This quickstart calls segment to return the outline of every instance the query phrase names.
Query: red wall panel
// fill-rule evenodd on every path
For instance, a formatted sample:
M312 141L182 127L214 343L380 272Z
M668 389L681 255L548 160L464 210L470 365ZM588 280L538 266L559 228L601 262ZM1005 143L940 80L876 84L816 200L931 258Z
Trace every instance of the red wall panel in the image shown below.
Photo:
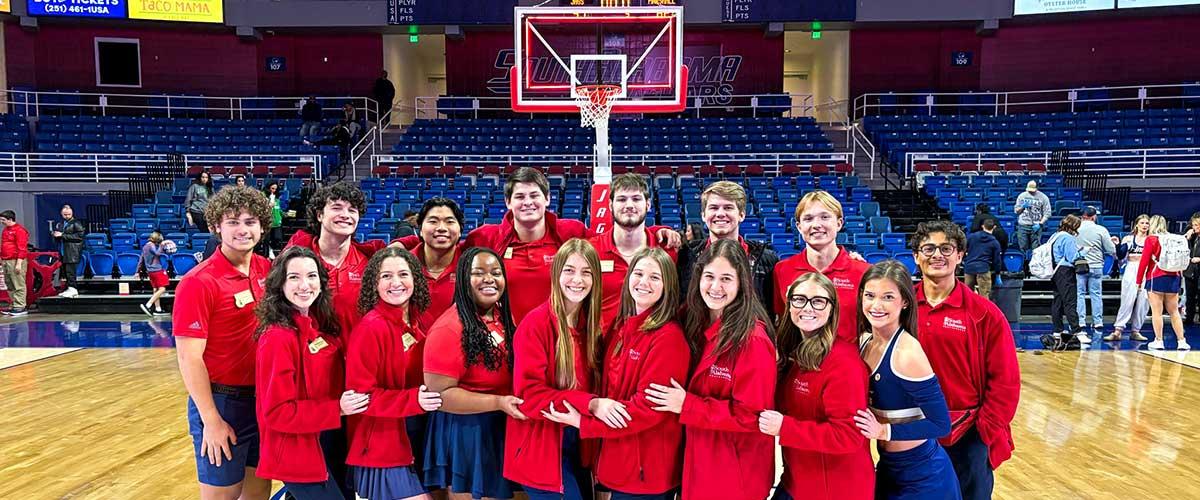
M980 79L980 62L987 57L980 51L980 40L971 29L956 28L928 30L857 30L850 33L850 96L857 96L866 92L895 91L923 91L936 89L945 91L970 90L978 87ZM952 52L968 51L973 53L972 66L956 67L951 64Z
M9 86L48 89L96 90L94 43L96 37L132 38L140 40L142 91L149 93L191 93L238 96L263 95L298 95L303 93L368 95L382 63L382 38L379 34L265 36L261 42L248 42L227 31L151 28L107 28L90 26L44 25L34 33L9 24L5 32ZM265 61L266 56L286 57L286 72L266 72ZM108 87L106 91L126 93L139 91L131 89Z

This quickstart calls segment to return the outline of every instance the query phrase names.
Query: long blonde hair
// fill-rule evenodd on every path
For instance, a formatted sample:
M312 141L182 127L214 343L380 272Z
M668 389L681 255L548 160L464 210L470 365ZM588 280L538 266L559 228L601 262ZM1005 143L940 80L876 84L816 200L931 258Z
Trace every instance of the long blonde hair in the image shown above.
M1161 215L1155 215L1150 217L1150 221L1148 233L1151 235L1166 234L1168 231L1166 219Z
M818 371L821 364L829 353L835 339L840 315L840 305L834 284L825 276L818 272L809 272L797 278L788 288L785 297L786 310L780 314L776 337L779 355L779 375L784 376L792 362L805 371ZM829 317L826 323L816 331L814 335L808 336L797 327L791 318L790 296L799 285L814 281L829 297Z
M551 290L550 309L556 320L555 360L556 384L559 389L576 389L579 381L575 378L575 352L573 339L570 330L574 325L567 325L566 299L558 280L569 257L578 253L587 262L592 278L592 288L580 306L580 312L585 320L583 325L584 345L584 355L587 368L594 375L598 365L596 360L600 335L601 297L601 274L598 254L592 245L584 239L573 238L562 245L554 256L551 272Z
M680 300L678 277L676 267L668 254L663 250L659 248L648 247L641 250L633 256L624 280L621 295L620 312L609 331L618 329L623 323L636 316L636 305L629 289L632 275L632 270L644 259L652 260L659 266L662 280L662 295L639 329L645 332L656 330L675 318ZM614 343L613 353L620 351L621 347L621 341L619 336Z

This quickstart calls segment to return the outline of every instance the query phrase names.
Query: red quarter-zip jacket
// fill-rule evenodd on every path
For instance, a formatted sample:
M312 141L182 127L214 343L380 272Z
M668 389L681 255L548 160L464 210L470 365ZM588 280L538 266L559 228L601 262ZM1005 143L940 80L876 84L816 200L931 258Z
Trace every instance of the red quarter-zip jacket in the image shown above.
M542 490L562 492L561 442L563 425L543 419L541 412L547 410L552 401L561 412L565 400L582 413L587 413L589 403L595 396L590 393L592 382L584 357L583 339L572 329L575 352L575 368L577 384L575 389L558 389L556 385L555 353L557 321L547 301L527 314L514 335L514 394L525 401L519 408L529 419L523 421L507 418L503 473L504 477L520 484Z
M829 353L816 371L807 371L793 365L777 389L778 410L785 415L779 436L785 465L782 486L794 498L848 500L873 498L875 475L868 440L862 436L853 419L856 412L867 407L868 375L866 367L853 346L846 342L834 342Z
M774 479L774 438L758 431L758 416L761 411L773 408L777 378L775 347L763 324L758 322L740 350L717 357L713 352L721 323L719 319L705 331L706 343L703 354L689 382L680 418L686 430L682 500L760 500L767 497Z
M344 387L343 380L344 373L341 342L338 337L322 335L311 318L297 314L293 316L297 329L277 325L269 327L258 339L256 362L256 386L258 393L256 411L260 434L261 456L256 475L265 479L304 483L321 482L327 480L328 472L319 440L320 432L340 427L340 397Z
M675 415L653 410L656 405L648 401L644 392L651 383L669 386L672 379L683 383L687 377L690 354L682 329L673 320L652 331L642 331L641 328L653 309L631 318L614 331L604 352L604 362L600 396L624 403L631 417L628 427L614 430L597 418L585 415L581 420L581 438L601 438L599 458L595 470L597 478L603 485L620 492L639 494L658 494L679 487L682 476L682 455L683 429Z
M420 364L422 353L417 347L424 336L417 328L404 322L400 310L381 301L374 309L364 316L349 338L346 359L346 388L371 395L367 411L348 417L349 452L345 463L352 465L376 468L406 466L413 464L413 453L405 428L405 418L422 413L417 396L420 379L414 381L410 364ZM407 349L405 336L411 337Z

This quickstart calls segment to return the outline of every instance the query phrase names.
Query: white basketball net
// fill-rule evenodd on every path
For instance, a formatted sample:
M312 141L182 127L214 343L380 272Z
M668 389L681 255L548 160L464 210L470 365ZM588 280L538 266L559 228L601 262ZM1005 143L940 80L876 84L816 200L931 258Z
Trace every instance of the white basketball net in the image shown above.
M581 127L595 127L598 122L607 122L613 105L610 97L621 92L621 87L616 85L581 85L576 88L579 95L575 100L580 110Z

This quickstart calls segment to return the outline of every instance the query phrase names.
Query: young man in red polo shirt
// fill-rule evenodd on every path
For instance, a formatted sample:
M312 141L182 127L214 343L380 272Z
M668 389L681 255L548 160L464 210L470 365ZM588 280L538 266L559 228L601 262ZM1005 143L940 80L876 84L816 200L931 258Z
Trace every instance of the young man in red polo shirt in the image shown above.
M380 249L386 246L386 242L375 240L359 243L354 238L361 214L366 210L366 199L364 193L351 182L343 181L319 188L310 198L307 205L307 226L293 235L286 246L306 246L316 253L329 274L329 290L342 335L348 335L361 318L358 307L363 272L369 259Z
M956 278L955 273L964 256L966 237L959 226L945 220L920 223L912 238L911 245L923 279L916 289L918 308L918 337L942 388L954 425L950 435L941 440L955 466L963 499L990 499L994 482L993 471L1011 456L1014 446L1010 427L1019 401L1020 377L1013 335L1005 316L991 301L977 294Z
M765 242L742 239L739 224L746 218L747 196L744 187L729 181L718 181L708 186L701 194L702 218L709 232L709 239L692 241L680 251L678 261L681 290L681 296L687 296L689 284L692 277L693 264L710 243L723 239L737 241L747 253L753 282L760 301L773 319L776 309L772 297L775 293L775 286L773 282L773 270L779 259L776 253Z
M602 316L601 320L602 332L607 333L609 326L619 313L621 297L629 262L636 253L644 248L660 246L655 235L666 227L658 226L647 228L645 222L650 204L649 186L640 174L622 174L613 178L609 190L610 209L613 216L613 228L611 232L594 236L588 240L597 250L601 265ZM673 260L677 259L675 249L663 248Z
M806 245L805 250L776 264L773 273L775 289L773 300L775 311L786 311L784 296L794 280L804 274L811 272L820 272L832 281L836 289L841 306L838 321L837 338L851 343L857 347L857 318L858 290L862 277L870 266L836 243L838 234L844 225L843 209L839 201L826 191L817 190L807 193L798 203L795 210L795 224Z
M453 306L456 280L456 267L463 247L460 241L462 233L463 211L455 201L445 197L435 197L425 201L417 217L420 240L410 249L422 264L430 296L430 305L417 317L417 323L422 332L427 332L441 315Z
M210 198L204 215L221 242L217 252L184 275L177 288L172 323L181 375L188 392L188 418L202 499L267 499L271 482L256 477L254 471L258 464L259 450L254 388L256 346L252 336L258 324L255 309L263 295L263 287L271 262L252 251L271 221L271 204L260 191L246 187L228 186Z

